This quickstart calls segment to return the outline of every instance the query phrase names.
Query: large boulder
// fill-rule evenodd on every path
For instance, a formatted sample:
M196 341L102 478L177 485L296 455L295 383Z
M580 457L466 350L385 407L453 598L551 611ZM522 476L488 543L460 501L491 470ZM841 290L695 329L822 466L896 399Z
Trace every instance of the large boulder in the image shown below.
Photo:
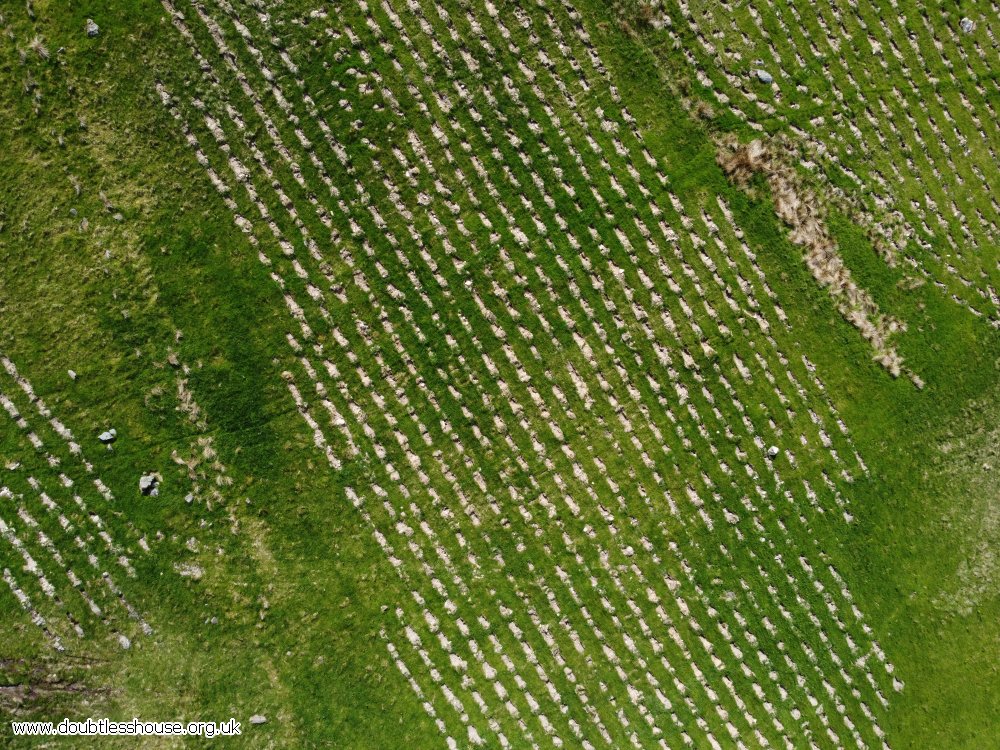
M144 474L139 481L139 488L141 493L146 496L158 496L158 483L159 479L157 475L153 474Z

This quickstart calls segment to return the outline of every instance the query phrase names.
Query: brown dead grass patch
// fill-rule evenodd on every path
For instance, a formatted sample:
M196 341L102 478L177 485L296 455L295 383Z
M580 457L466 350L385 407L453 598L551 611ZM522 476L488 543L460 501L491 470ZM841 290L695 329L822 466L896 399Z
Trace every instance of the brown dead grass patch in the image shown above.
M756 174L764 175L771 190L776 214L789 230L788 236L792 243L803 248L805 263L816 281L829 292L842 316L857 329L874 349L873 359L883 366L894 378L906 373L919 388L924 384L919 377L903 368L903 360L891 343L892 336L906 327L902 322L881 312L869 293L855 282L840 255L826 225L826 212L818 196L805 182L793 166L794 149L782 139L758 139L745 144L730 137L720 140L717 161L731 181L745 188Z

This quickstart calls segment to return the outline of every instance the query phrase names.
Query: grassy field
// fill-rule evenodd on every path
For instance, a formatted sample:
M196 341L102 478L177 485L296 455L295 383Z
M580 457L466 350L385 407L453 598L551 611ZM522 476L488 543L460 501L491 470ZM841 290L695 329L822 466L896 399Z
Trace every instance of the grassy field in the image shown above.
M671 3L391 1L383 3L91 2L68 8L38 1L1 10L0 163L0 571L0 723L4 747L50 747L53 739L14 737L8 720L98 717L242 721L239 740L147 740L143 746L374 747L990 747L999 732L996 413L1000 341L996 328L995 128L992 30L973 6L871 10ZM906 323L891 344L922 383L891 376L807 265L766 178L736 185L718 164L721 143L798 139L787 165L812 201L851 279L881 313ZM55 741L69 747L135 747L134 740ZM159 494L143 496L138 479L153 474ZM874 39L886 64L868 65ZM110 449L97 435L116 429Z

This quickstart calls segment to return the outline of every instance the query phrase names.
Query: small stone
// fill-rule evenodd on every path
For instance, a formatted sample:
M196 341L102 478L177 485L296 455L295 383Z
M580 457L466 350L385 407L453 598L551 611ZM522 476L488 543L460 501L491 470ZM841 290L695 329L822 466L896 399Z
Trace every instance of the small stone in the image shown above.
M99 26L91 19L86 19L85 28L88 37L96 37L100 32Z
M975 23L969 18L966 17L961 19L960 23L960 27L963 32L967 33L971 33L975 28Z
M771 445L767 450L766 454L769 459L773 459L778 455L780 451L777 446Z
M217 616L213 616L210 620L211 625L217 625L219 621Z
M146 496L158 496L158 478L153 474L142 475L139 481L139 487L142 494Z
M267 722L267 719L264 715L256 714L250 717L249 722L252 725L259 725L263 724Z
M76 217L78 214L78 212L76 208L70 208L69 212L72 217Z
M109 444L114 442L117 438L117 434L116 429L113 428L101 433L98 437L99 441L105 444Z
M763 69L758 69L754 71L754 73L759 81L765 84L771 84L774 80L772 75L767 71Z
M174 568L181 576L191 578L196 581L201 579L204 574L204 569L200 566L189 563L185 563L179 564L175 563Z
M188 493L184 498L186 503L188 504L192 504L194 499L193 493Z
M67 373L71 380L75 381L78 377L76 372L71 369L67 371Z
M126 650L130 648L131 644L130 640L124 635L119 634L118 639L119 643L122 649Z

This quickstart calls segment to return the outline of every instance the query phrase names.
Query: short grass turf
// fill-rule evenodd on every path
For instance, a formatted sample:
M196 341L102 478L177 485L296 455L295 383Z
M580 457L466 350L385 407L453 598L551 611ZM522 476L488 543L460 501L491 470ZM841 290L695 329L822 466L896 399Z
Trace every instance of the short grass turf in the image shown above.
M132 591L157 630L127 652L87 645L79 662L52 654L9 597L0 598L0 617L12 635L0 647L0 717L107 716L204 719L265 713L271 720L240 742L257 747L438 747L441 739L389 658L377 633L385 618L381 607L407 594L349 505L336 502L338 479L325 470L272 363L287 358L280 296L238 232L154 92L154 80L197 75L158 3L91 3L68 9L36 1L32 23L21 7L4 10L4 25L16 34L3 40L0 127L0 345L74 429L95 434L112 420L122 436L113 453L90 452L99 473L117 487L133 488L142 471L161 470L167 484L184 481L170 457L200 435L175 409L170 349L195 366L190 378L220 455L237 481L200 530L182 508L124 495L110 522L121 528L125 516L142 529L165 535L157 555L142 562ZM900 345L907 360L929 384L923 391L885 376L809 276L763 195L752 199L728 185L714 162L713 125L692 121L661 85L661 72L682 69L676 55L622 29L620 16L600 2L577 3L629 106L665 165L676 192L714 192L727 196L794 323L803 349L822 368L829 389L872 473L853 487L854 524L815 529L907 685L893 700L886 727L892 747L982 748L998 735L994 708L1000 700L997 573L986 560L997 533L992 426L999 411L1000 338L932 287L901 291L900 274L882 265L861 233L843 218L832 224L848 265L880 302L910 323ZM208 569L198 585L170 575L170 563L185 556L185 541L197 532L203 541L196 559ZM53 56L49 61L17 59L32 29L40 30ZM99 18L102 35L90 41L81 32L85 17ZM31 741L11 738L4 720L0 734L11 746L33 746ZM16 685L51 685L25 697ZM98 746L131 746L105 738ZM115 205L105 209L99 191Z

